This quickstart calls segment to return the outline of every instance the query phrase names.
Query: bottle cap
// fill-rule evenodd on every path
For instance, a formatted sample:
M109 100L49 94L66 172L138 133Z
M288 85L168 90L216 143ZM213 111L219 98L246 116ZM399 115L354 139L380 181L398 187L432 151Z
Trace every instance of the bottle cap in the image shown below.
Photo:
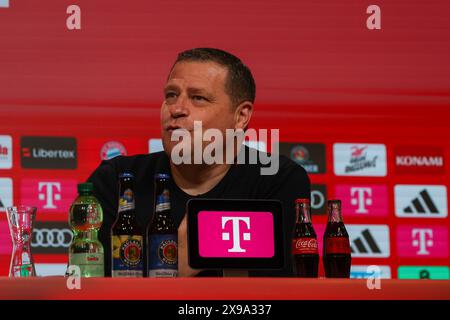
M93 184L89 182L85 183L79 183L77 187L78 191L78 193L85 193L92 192L93 190Z
M170 179L170 175L165 173L159 173L155 174L155 179Z
M306 198L299 198L295 200L295 203L298 204L310 204L310 200Z

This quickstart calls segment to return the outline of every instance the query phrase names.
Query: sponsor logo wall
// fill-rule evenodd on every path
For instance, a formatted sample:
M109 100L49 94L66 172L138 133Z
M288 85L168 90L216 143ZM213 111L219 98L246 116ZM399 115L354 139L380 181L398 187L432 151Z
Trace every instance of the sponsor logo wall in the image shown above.
M352 254L352 278L366 278L374 275L366 268L371 265L380 266L381 278L421 279L449 279L448 214L448 200L445 152L443 148L409 145L387 145L379 143L346 143L334 142L329 145L330 154L322 154L331 171L323 174L310 174L312 183L311 193L313 220L319 240L319 252L322 252L322 238L326 221L326 208L315 212L315 204L320 203L324 193L327 199L336 198L341 200L344 219L349 234ZM298 145L303 146L301 154L305 154L308 144L291 142L287 144L291 149ZM285 149L280 148L285 156L290 156L295 162L295 153L289 154ZM316 158L310 158L308 164L321 162ZM318 192L318 186L327 188ZM321 185L317 182L327 182Z
M344 221L349 232L352 255L351 278L366 278L374 275L367 267L373 265L379 265L381 278L421 279L449 279L448 214L448 184L445 149L440 147L388 144L359 141L351 142L329 141L321 143L317 141L284 141L281 133L280 153L305 168L311 178L311 199L313 218L319 242L319 251L322 252L322 238L327 216L326 201L337 197L342 200ZM159 152L164 149L158 136L145 136L134 138L113 136L91 137L35 135L15 136L0 131L0 255L9 255L11 250L8 226L4 214L6 207L16 204L25 204L39 207L33 236L32 249L35 256L38 274L45 275L64 274L68 247L72 238L67 222L68 209L77 194L76 187L78 182L84 181L101 162L119 156ZM249 140L246 144L262 151L267 150L266 142ZM0 266L1 275L7 275L9 263Z

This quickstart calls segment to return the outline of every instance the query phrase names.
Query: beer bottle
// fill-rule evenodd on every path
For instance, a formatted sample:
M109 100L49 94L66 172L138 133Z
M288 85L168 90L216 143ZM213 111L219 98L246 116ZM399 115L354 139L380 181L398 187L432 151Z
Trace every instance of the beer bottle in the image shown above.
M112 257L112 277L143 277L143 250L144 246L143 239L144 234L142 228L138 225L135 214L134 176L130 173L122 173L119 177L119 195L118 216L112 228L111 233Z
M350 278L351 258L351 254L349 240L349 236L344 225L341 212L341 200L328 200L328 220L323 241L323 260L326 278Z
M178 277L178 232L171 213L170 198L168 184L170 177L168 174L155 174L155 192L154 201L155 207L152 221L148 229L148 277Z
M80 183L78 186L78 195L72 204L69 210L69 224L73 233L73 239L69 249L69 265L77 265L80 269L80 277L104 277L104 250L102 245L98 238L98 230L100 229L103 219L103 215L102 208L99 202L93 195L93 183Z
M293 243L293 254L295 259L296 275L300 277L318 278L319 259L317 237L311 221L310 206L310 199L296 199L295 203L296 205L296 222Z

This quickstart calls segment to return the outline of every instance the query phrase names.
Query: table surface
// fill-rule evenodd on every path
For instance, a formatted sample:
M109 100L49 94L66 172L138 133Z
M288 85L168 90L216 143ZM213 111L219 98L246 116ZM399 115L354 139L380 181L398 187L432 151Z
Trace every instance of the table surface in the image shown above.
M314 300L332 299L347 300L418 300L443 299L450 300L450 280L393 280L381 279L381 289L368 289L368 280L354 279L311 279L289 278L160 278L128 278L80 278L80 289L68 289L68 278L60 277L12 278L0 277L0 299L54 299L61 300L84 299L113 300L117 299L148 300Z

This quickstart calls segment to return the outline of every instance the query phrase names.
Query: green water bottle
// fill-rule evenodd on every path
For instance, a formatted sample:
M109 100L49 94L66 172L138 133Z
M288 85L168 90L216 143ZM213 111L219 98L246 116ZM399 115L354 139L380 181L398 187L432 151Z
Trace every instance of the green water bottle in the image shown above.
M78 196L70 207L69 216L69 225L73 232L73 239L69 249L69 265L77 265L80 269L81 277L104 277L104 250L102 245L98 239L98 232L101 226L103 219L103 212L100 203L93 195L93 183L80 183L78 186Z

